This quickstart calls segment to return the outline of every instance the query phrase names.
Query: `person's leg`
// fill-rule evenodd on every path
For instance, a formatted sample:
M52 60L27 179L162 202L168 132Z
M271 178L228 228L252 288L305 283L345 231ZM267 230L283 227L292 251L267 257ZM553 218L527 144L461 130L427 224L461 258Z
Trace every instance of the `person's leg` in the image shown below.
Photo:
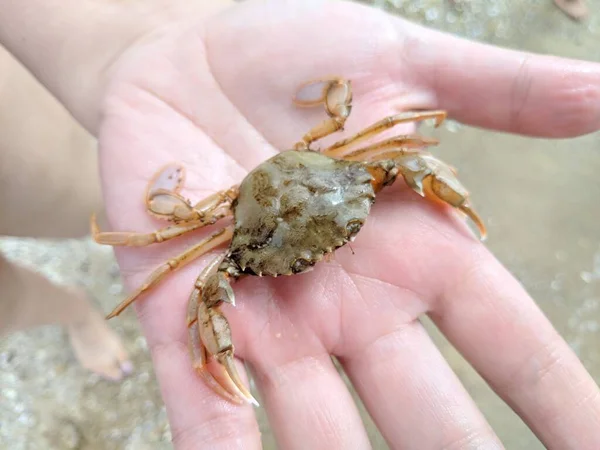
M87 236L90 229L90 216L92 212L99 213L101 219L103 210L97 166L97 158L94 139L76 123L61 105L10 55L0 47L0 194L0 235L41 238L74 238ZM62 325L68 330L75 353L83 366L109 378L117 379L128 369L127 355L121 342L92 304L84 292L55 285L42 276L8 262L0 254L0 334L48 324Z
M575 20L582 20L588 17L589 11L585 0L554 0L554 3L566 14L570 17Z
M74 238L86 236L90 230L90 215L96 211L103 222L103 209L99 178L95 139L81 127L49 92L7 52L0 46L0 154L0 234L22 237L55 238Z
M131 363L127 359L127 354L117 336L108 326L102 315L94 308L84 292L78 289L56 285L41 275L10 262L0 255L0 285L2 289L0 296L0 335L51 324L64 326L68 331L71 343L76 355L82 366L107 378L116 380L132 370Z

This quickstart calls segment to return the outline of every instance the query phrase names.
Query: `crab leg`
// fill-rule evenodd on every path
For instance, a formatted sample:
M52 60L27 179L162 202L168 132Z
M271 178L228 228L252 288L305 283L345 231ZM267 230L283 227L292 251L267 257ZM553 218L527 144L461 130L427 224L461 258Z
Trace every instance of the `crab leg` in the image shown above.
M101 232L97 224L95 215L92 215L91 222L91 231L93 239L100 244L115 246L130 246L139 247L164 242L205 226L214 224L219 220L231 215L230 203L233 199L227 195L231 191L223 191L215 194L200 202L197 209L195 205L191 211L197 216L194 220L185 220L150 233L126 232Z
M456 176L455 169L431 155L424 153L405 153L398 151L393 159L389 159L371 162L366 164L374 177L372 184L377 192L386 185L392 184L400 172L408 186L420 195L434 202L447 204L466 214L475 224L479 231L481 240L485 240L487 233L484 223L469 203L469 193Z
M177 256L171 259L153 271L141 286L116 307L106 318L110 319L118 315L138 298L143 293L158 284L166 275L175 271L183 267L212 249L229 240L233 234L233 225L220 230L206 238Z
M344 153L350 146L373 137L401 123L417 122L431 119L435 119L435 126L438 127L445 120L447 113L441 110L417 112L409 112L392 115L377 122L348 138L337 142L324 149L323 153L331 157L336 157L343 156ZM418 139L425 139L418 136L407 136L406 138L415 140Z
M212 223L213 216L218 216L217 210L228 208L237 196L238 192L237 186L216 193L200 201L194 205L187 199L180 195L186 175L184 167L177 163L165 165L155 173L147 185L145 196L145 202L148 213L157 218L173 221L191 221L200 220L206 223Z
M146 203L148 212L155 217L172 221L194 221L199 220L206 224L211 224L228 214L232 203L239 193L237 185L228 189L217 192L193 205L192 206L191 202L175 192L162 189L158 189L153 191L148 195Z
M173 221L198 219L197 215L195 215L190 201L179 195L184 183L186 173L184 167L176 163L165 165L156 172L150 180L147 186L145 196L145 202L148 213L156 218Z
M380 154L368 155L369 156L366 160L373 162L394 159L394 160L408 155L414 155L420 153L424 155L428 155L428 154L411 150L405 149L397 149L397 150L385 152ZM443 163L447 168L447 169L451 171L454 176L458 176L458 170L453 166L447 163Z
M296 105L307 107L324 104L329 119L327 119L313 128L303 136L301 141L295 144L294 149L299 150L310 150L310 144L338 131L343 130L344 125L351 111L352 93L350 81L339 78L329 78L310 81L302 85L297 91L293 100Z
M202 290L207 278L218 266L221 262L225 254L220 255L222 256L213 259L205 268L198 277L188 301L187 321L188 331L188 343L189 353L193 368L203 379L212 390L231 402L239 404L243 403L237 396L233 395L221 385L207 368L208 362L208 357L206 349L201 340L200 335L200 327L198 319L198 310L200 298L202 295Z
M384 151L392 154L391 150L394 150L403 154L407 152L416 152L408 149L416 149L432 145L436 145L440 142L435 139L426 138L415 135L409 135L405 136L398 136L355 150L348 154L341 156L345 160L352 160L356 161L363 160L370 160L377 155Z
M219 307L224 303L235 305L235 299L231 284L232 278L226 270L227 262L221 264L218 271L214 272L214 267L224 258L220 256L198 278L190 298L188 310L188 327L190 327L190 339L194 338L197 331L200 338L200 344L190 343L190 352L194 362L194 366L204 378L213 377L208 383L215 391L226 398L239 398L258 406L258 403L243 383L235 365L233 345L229 323ZM218 376L206 373L207 361L208 357L213 357L217 363Z
M95 215L92 215L91 224L91 231L93 240L100 244L115 246L127 246L140 247L162 242L179 236L207 225L199 221L190 222L186 222L169 226L150 233L122 232L100 232L99 228L96 221Z
M175 224L150 233L124 232L100 232L94 214L91 219L91 230L93 239L98 243L114 246L131 246L140 247L162 242L179 236L207 225L211 225L232 214L231 205L239 193L238 186L233 186L228 189L213 194L192 205L190 201L179 195L185 176L185 172L183 166L172 164L164 167L155 174L149 183L146 192L146 204L147 210L152 216L174 222Z

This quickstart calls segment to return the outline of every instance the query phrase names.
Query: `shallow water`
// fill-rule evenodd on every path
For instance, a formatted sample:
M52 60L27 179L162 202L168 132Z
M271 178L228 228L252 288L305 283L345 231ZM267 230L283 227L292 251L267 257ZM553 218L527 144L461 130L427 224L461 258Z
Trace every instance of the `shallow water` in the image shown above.
M473 193L473 199L490 230L488 245L500 260L517 276L596 379L600 383L600 229L597 222L600 162L598 133L564 141L525 138L452 124L435 134L444 142L444 160L460 168L461 178ZM136 365L135 374L120 384L111 384L85 372L76 364L65 334L55 326L14 335L0 341L0 449L171 449L168 424L145 344L132 311L127 311L111 325L122 335ZM452 2L440 0L396 1L369 1L430 26L508 47L595 61L600 61L600 13L584 24L573 23L555 8L551 0L475 1ZM10 257L38 269L56 281L84 285L104 311L110 310L123 290L111 252L86 240L55 243L23 239L1 239L0 249ZM508 407L503 404L453 348L430 327L444 354L507 447L511 449L540 449L544 448ZM369 428L375 449L387 448L374 427ZM275 448L264 419L265 448ZM589 1L590 9L600 8L600 0Z

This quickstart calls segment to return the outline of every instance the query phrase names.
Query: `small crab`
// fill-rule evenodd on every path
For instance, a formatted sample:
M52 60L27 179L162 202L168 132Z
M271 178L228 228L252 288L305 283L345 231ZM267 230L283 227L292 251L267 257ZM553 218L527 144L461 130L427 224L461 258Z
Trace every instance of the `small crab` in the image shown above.
M399 124L434 119L437 127L446 119L445 111L410 112L394 115L377 122L354 135L319 151L310 148L312 143L342 129L351 111L352 94L350 81L340 78L313 80L300 87L293 101L300 106L324 105L329 118L309 131L291 150L284 151L262 163L247 175L240 184L214 194L194 204L180 194L184 179L184 168L178 164L166 165L150 180L145 199L148 212L153 216L170 221L171 225L151 233L101 232L92 216L92 233L96 242L114 246L145 246L166 241L232 216L233 223L219 230L156 269L143 284L108 315L108 319L118 315L141 294L154 286L167 275L220 245L228 243L228 249L212 260L198 277L189 298L187 318L190 354L194 368L213 390L230 401L240 404L245 401L258 404L239 377L234 361L234 348L229 324L220 307L224 303L236 305L231 283L248 275L273 277L307 272L318 262L354 239L364 225L378 192L401 175L409 187L424 197L447 204L463 212L475 222L483 240L486 233L485 226L468 202L468 192L458 180L454 169L421 149L438 142L418 135L398 136L352 150L352 146ZM217 361L215 373L208 368L209 361Z

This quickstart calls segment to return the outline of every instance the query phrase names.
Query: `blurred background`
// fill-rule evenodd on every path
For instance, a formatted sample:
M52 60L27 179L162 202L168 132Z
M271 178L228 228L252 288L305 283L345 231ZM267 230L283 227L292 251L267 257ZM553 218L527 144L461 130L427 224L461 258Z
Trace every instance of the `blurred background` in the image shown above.
M487 245L525 286L595 378L600 383L600 239L599 213L600 133L562 141L526 138L470 128L450 121L434 134L442 140L444 160L459 168L463 182L471 189L474 202L489 228L490 238ZM169 428L145 342L132 309L109 324L121 336L135 366L135 372L121 383L109 383L79 367L63 329L53 326L10 335L0 339L0 449L90 450L119 449L171 449ZM374 0L364 2L422 24L477 40L523 50L600 62L600 0L587 0L592 15L582 23L569 19L549 0ZM88 239L52 241L30 239L0 238L0 251L11 260L40 272L56 283L82 286L101 310L108 313L124 294L111 248L100 247ZM493 392L431 325L427 324L441 349L508 449L544 449L519 419ZM276 448L265 418L261 416L266 449ZM388 448L376 429L370 425L370 434L375 449ZM0 53L0 69L15 64L6 53Z

